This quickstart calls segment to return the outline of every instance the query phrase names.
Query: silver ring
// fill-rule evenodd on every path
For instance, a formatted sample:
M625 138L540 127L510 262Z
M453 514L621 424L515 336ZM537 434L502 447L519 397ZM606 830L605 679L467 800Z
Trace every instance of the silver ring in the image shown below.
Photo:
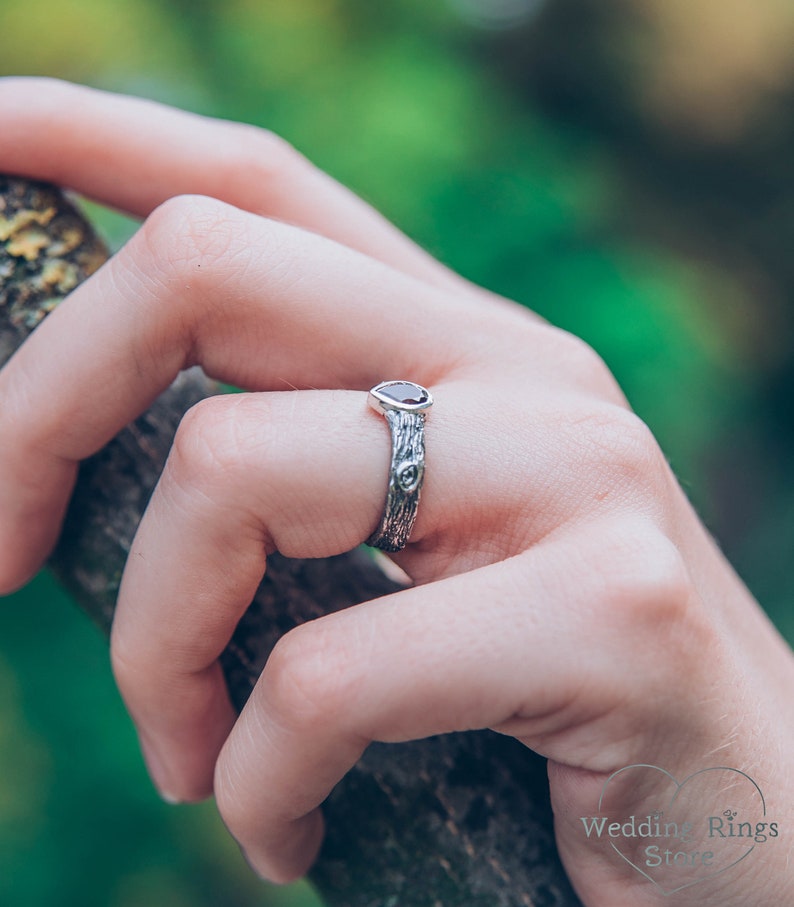
M391 553L405 548L416 518L425 471L424 426L426 414L433 403L432 394L425 388L411 381L384 381L371 389L368 398L369 406L385 417L391 433L392 450L387 495L383 515L379 525L365 543Z

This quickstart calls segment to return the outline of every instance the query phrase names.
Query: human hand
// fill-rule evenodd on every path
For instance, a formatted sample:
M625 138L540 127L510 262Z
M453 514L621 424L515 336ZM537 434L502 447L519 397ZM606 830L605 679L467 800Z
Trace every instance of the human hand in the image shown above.
M593 814L606 777L632 763L655 762L681 778L709 764L748 769L783 815L792 728L781 725L779 711L794 678L791 655L700 527L647 428L632 414L601 360L581 342L449 273L270 134L59 84L8 79L0 83L0 169L52 180L148 219L130 244L47 319L0 374L0 457L0 590L9 591L30 577L53 543L79 460L96 451L189 364L253 393L211 399L189 412L136 538L123 581L112 639L113 665L158 788L170 799L199 799L214 791L220 811L257 870L280 881L305 871L323 834L318 804L371 740L395 741L484 726L514 735L548 757L560 852L586 904L658 903L658 891L584 836L579 817ZM430 386L437 400L427 424L427 481L410 545L395 558L417 584L413 589L305 624L282 638L241 717L230 706L217 660L265 570L267 553L319 558L347 550L367 538L381 517L388 470L388 433L361 393L384 378L404 378ZM779 894L790 884L780 847L741 876L742 885ZM719 891L723 903L749 904L748 891L727 875L694 888L693 897ZM636 792L622 791L626 807L641 807Z

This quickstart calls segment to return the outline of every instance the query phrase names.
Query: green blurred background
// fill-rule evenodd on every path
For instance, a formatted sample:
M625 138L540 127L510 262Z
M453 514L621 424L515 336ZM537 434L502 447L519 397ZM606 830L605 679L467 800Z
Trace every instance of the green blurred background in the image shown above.
M316 162L379 207L402 228L467 277L523 302L592 343L618 376L635 408L654 430L681 480L734 564L789 639L793 639L794 486L788 475L794 440L788 400L794 383L794 7L789 0L330 0L0 0L0 74L48 74L161 100L202 112L264 125L282 134ZM239 905L315 905L320 903L305 883L279 890L261 884L248 872L210 805L170 808L159 803L145 776L133 733L111 682L105 643L45 575L0 607L0 905L100 907ZM116 215L94 211L115 246L133 227Z

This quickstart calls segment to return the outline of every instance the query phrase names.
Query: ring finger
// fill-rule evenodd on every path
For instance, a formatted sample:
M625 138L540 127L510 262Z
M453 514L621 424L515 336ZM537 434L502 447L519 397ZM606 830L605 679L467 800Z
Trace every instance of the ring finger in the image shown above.
M183 421L165 469L135 537L123 579L112 632L113 663L119 687L138 728L152 777L166 799L198 799L211 793L214 761L235 719L217 660L264 575L266 554L276 549L287 556L324 557L347 551L363 541L377 524L387 484L388 450L386 426L365 407L363 393L347 391L302 391L216 397L196 406Z

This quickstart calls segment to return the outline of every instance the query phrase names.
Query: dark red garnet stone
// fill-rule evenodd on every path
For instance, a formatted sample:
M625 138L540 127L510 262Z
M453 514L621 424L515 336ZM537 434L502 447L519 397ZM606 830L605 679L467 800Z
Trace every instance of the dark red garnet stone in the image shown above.
M425 403L429 400L429 395L425 390L414 384L410 383L393 383L380 388L378 392L383 396L391 399L400 404L415 405L420 405Z

